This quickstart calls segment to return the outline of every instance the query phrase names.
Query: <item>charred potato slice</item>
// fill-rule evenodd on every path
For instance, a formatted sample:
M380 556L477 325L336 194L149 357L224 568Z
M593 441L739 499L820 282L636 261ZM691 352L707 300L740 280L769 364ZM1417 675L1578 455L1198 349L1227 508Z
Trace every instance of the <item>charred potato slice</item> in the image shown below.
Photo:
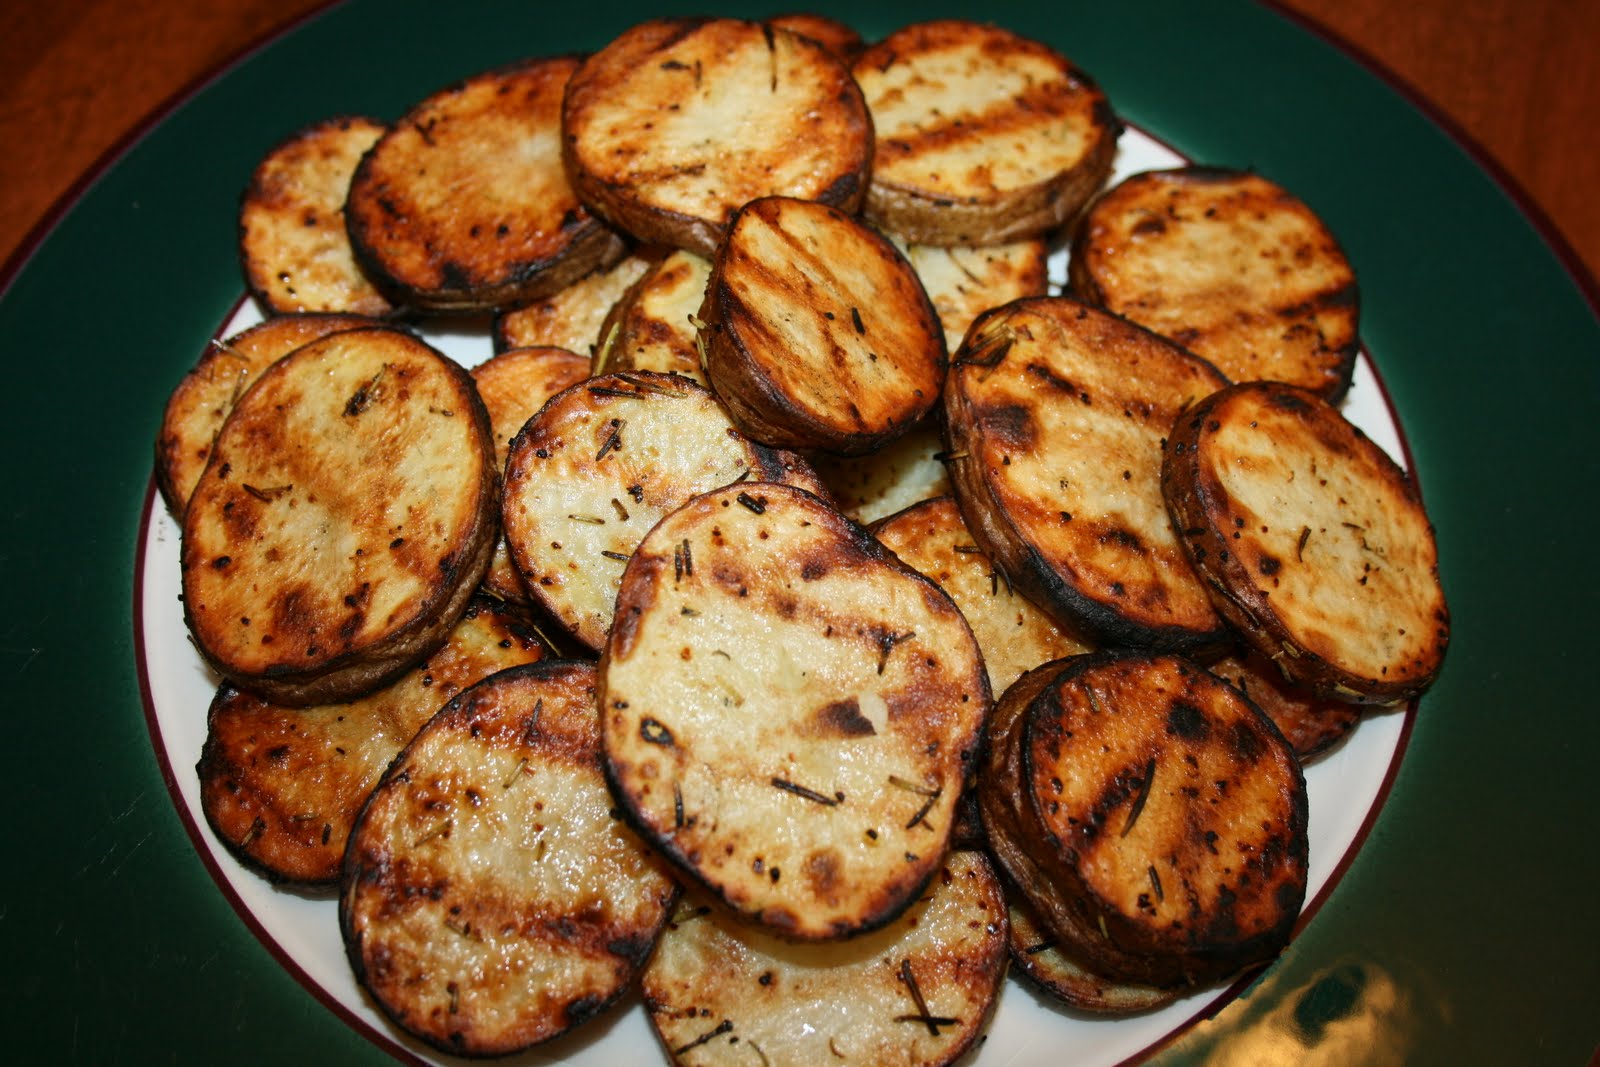
M265 368L294 349L335 331L377 325L371 318L350 315L288 314L269 319L219 342L213 342L170 395L156 443L155 476L164 501L173 515L181 516L208 460L216 437L237 401Z
M1360 705L1323 698L1290 684L1273 664L1258 652L1245 648L1207 665L1207 669L1243 692L1277 727L1302 763L1332 748L1359 725L1363 712Z
M861 53L851 67L867 101L875 129L873 169L864 212L869 219L909 241L942 245L983 245L1045 235L1074 216L1110 175L1120 126L1099 87L1051 48L996 27L958 20L942 20L906 26Z
M937 316L912 267L889 241L836 209L811 201L771 196L744 206L716 257L701 313L707 377L742 429L756 439L778 446L857 454L881 446L924 418L936 403L948 360Z
M945 451L941 434L936 426L924 425L910 431L872 452L856 456L840 456L823 453L814 453L814 465L839 509L850 518L861 523L873 523L921 501L948 494L951 487L942 457Z
M549 398L588 377L589 359L556 346L507 350L495 356L471 371L489 415L495 444L497 469L504 471L512 439ZM527 604L532 598L501 537L497 542L492 562L484 579L484 587L495 596L515 604Z
M1001 701L979 794L984 822L997 857L1044 922L1084 967L1116 981L1162 986L1208 984L1275 955L1287 941L1304 898L1307 873L1307 795L1299 764L1275 727L1237 690L1179 657L1093 655L1073 658L1025 677Z
M439 646L456 623L489 563L495 541L496 473L488 417L467 372L410 334L382 328L339 331L304 346L270 366L239 401L221 431L183 519L181 566L186 622L200 652L221 675L268 700L300 706L348 700L387 683Z
M348 955L359 981L399 1026L446 1052L477 1056L506 1054L555 1037L602 1011L629 987L650 953L675 899L676 886L637 839L615 816L599 764L593 664L575 661L548 661L496 673L452 700L417 735L377 785L353 832L342 876L339 915Z
M1271 380L1302 386L1336 402L1349 387L1358 347L1358 288L1354 271L1335 238L1313 210L1282 187L1259 175L1213 167L1189 167L1134 175L1105 194L1089 210L1079 228L1069 266L1074 292L1172 339L1218 366L1232 381Z
M1011 963L1035 988L1075 1009L1102 1015L1125 1015L1156 1009L1173 1001L1179 994L1177 990L1111 980L1086 969L1040 921L1024 895L1008 886L1006 894L1009 922L1008 946Z
M872 151L872 125L860 93L846 66L813 40L769 25L734 19L663 18L635 25L585 61L568 88L562 118L566 162L574 187L595 212L641 240L684 248L710 259L740 206L768 194L814 199L854 212L865 190ZM728 139L741 131L758 131L730 152Z
M707 899L688 897L666 928L642 981L651 1021L674 1062L686 1065L801 1064L805 1063L949 1065L975 1045L989 1017L1005 967L1005 909L998 879L980 852L952 852L926 892L900 919L882 930L840 943L797 945L752 928Z
M295 709L273 704L224 683L210 707L207 736L197 768L203 812L216 836L238 855L273 880L318 885L336 883L350 830L363 803L394 757L450 698L495 671L540 659L545 651L537 636L483 597L473 601L442 647L389 686L349 703Z
M560 146L560 110L565 86L579 60L563 57L534 60L483 73L433 95L416 105L363 158L353 178L346 207L347 226L357 259L368 274L409 304L430 312L482 312L546 297L623 255L621 239L586 210L565 178Z
M1415 486L1399 466L1328 403L1309 391L1276 383L1242 383L1211 397L1178 420L1168 444L1162 475L1163 492L1189 558L1204 577L1217 609L1290 680L1322 696L1357 703L1391 703L1415 697L1437 676L1449 638L1449 617L1438 573L1438 557L1432 529Z
M589 649L599 650L611 625L613 605L625 562L644 535L661 517L698 493L742 479L787 480L803 463L743 438L708 389L679 376L642 372L589 378L552 398L522 429L510 446L501 511L509 554L537 602Z
M365 117L340 117L323 121L300 131L272 150L257 166L242 198L239 222L241 258L248 287L263 306L273 313L322 312L385 316L395 308L358 267L348 237L343 210L353 174L364 153L388 130L384 124Z
M919 503L878 523L872 531L903 562L938 583L955 602L973 630L983 656L992 692L1004 692L1021 674L1050 661L1092 650L1082 637L1061 626L1017 592L975 544L953 499L947 496Z
M526 347L557 347L592 356L603 336L602 326L613 307L659 257L655 252L646 250L629 254L610 267L598 269L549 296L502 312L494 319L493 342L496 352Z
M642 542L624 572L615 621L602 658L602 724L608 773L621 806L656 848L739 913L794 941L836 939L883 926L904 910L938 869L949 841L957 799L974 765L989 692L972 632L946 593L899 562L867 533L801 489L748 482L698 496L662 520Z
M956 351L973 321L981 313L1020 298L1047 295L1047 246L1043 239L1026 239L980 248L912 244L904 246L904 252L924 286L944 330L948 351Z
M1023 592L1060 621L1083 630L1104 645L1207 651L1231 639L1179 545L1163 503L1160 484L1161 444L1179 411L1227 383L1212 367L1160 337L1106 313L1064 298L1021 300L987 313L976 322L953 360L943 399L951 477L966 522L978 544Z
M705 384L697 331L694 324L702 304L711 271L711 262L693 253L677 250L655 263L617 303L603 325L594 363L594 373L637 370L679 374Z

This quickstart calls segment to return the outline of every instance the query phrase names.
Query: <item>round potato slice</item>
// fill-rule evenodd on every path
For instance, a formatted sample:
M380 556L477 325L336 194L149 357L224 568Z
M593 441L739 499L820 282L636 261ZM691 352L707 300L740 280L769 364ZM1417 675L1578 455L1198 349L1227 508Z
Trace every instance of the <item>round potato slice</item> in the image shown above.
M487 568L495 541L496 473L488 418L468 372L407 332L371 328L336 332L302 347L270 366L237 404L222 429L184 516L181 561L185 615L197 648L221 675L266 699L298 706L351 699L390 681L445 641Z
M795 945L748 926L714 903L690 897L669 923L642 980L652 1022L674 1062L686 1065L807 1064L819 1063L898 1064L932 1067L953 1063L977 1041L989 1017L1005 967L1005 908L998 879L980 852L952 852L925 894L898 920L882 930L840 943Z
M1163 491L1187 554L1204 578L1218 610L1291 681L1325 697L1359 703L1390 703L1409 699L1424 690L1440 669L1449 636L1449 617L1439 577L1435 537L1414 484L1397 464L1332 406L1309 391L1277 383L1237 384L1198 405L1175 423L1162 471Z
M864 212L868 219L909 241L942 245L985 245L1047 234L1073 217L1110 175L1120 126L1099 87L1050 47L996 27L960 20L941 20L907 26L860 53L851 67L872 115L875 132L873 167Z
M497 352L526 347L558 347L592 357L604 335L602 327L611 309L659 257L659 250L642 250L626 256L610 267L596 270L547 297L504 311L494 319L493 342Z
M538 637L488 598L475 598L442 647L390 685L348 703L299 708L273 704L224 683L210 706L207 735L197 767L203 812L218 838L272 880L318 885L335 883L351 828L361 807L389 763L446 701L492 672L543 658L545 648Z
M1000 701L979 791L980 808L996 857L1070 955L1090 971L1116 981L1165 987L1215 982L1276 954L1288 940L1306 892L1308 798L1299 764L1278 731L1238 690L1178 657L1095 654L1057 662L1025 676Z
M301 130L271 151L257 166L242 198L239 223L242 264L251 293L272 313L319 312L385 316L395 308L357 265L346 228L344 206L354 171L364 154L388 129L383 123L365 117L337 117Z
M711 262L693 253L677 250L657 262L616 304L602 328L594 365L595 373L640 370L679 374L705 384L698 333L695 326L711 271Z
M422 100L367 152L353 177L345 210L349 234L358 261L370 276L410 305L432 312L487 312L552 294L624 254L621 239L587 211L567 181L560 149L560 110L566 83L579 62L571 56L528 61L478 75Z
M237 401L265 368L300 346L339 330L375 326L377 321L363 316L323 314L286 314L271 318L210 346L170 395L156 443L155 476L164 501L173 515L181 517L207 463L217 435Z
M379 782L353 831L342 876L339 916L348 956L357 978L399 1026L446 1052L477 1056L505 1054L550 1039L597 1015L629 988L651 951L678 895L673 881L615 814L600 767L593 664L575 661L547 661L496 673L451 701L420 731Z
M506 469L502 513L507 549L537 603L584 645L598 651L610 630L614 601L625 563L641 539L660 518L696 494L743 479L783 481L805 476L799 459L751 442L736 431L723 408L706 388L680 376L641 372L601 376L583 381L552 398L523 428L511 444Z
M707 377L742 429L758 440L781 447L818 448L849 455L869 451L904 433L928 414L937 400L947 364L942 328L915 271L889 241L836 209L810 201L771 196L744 206L716 257L701 313Z
M574 187L595 212L641 240L684 248L710 259L740 206L761 196L778 195L818 200L854 212L865 190L872 151L872 125L858 88L847 67L814 40L770 25L728 18L664 18L638 23L588 59L572 78L563 109L564 151Z
M1219 649L1232 639L1174 535L1161 493L1161 445L1179 412L1227 383L1212 367L1165 340L1124 320L1065 298L1020 300L985 314L974 324L953 360L943 397L951 479L966 522L977 542L1029 598L1067 625L1081 629L1104 645L1199 651Z
M1233 381L1272 380L1302 386L1336 402L1348 389L1358 348L1358 289L1355 274L1334 236L1309 207L1280 186L1257 174L1212 167L1190 167L1132 175L1095 202L1078 228L1069 266L1074 292L1174 340L1213 363Z
M976 643L955 605L935 584L901 564L867 533L803 490L748 482L698 496L662 520L639 545L624 574L613 628L602 659L602 722L608 773L625 812L660 851L743 915L795 941L841 938L887 924L909 904L938 869L947 847L959 795L974 765L989 693Z

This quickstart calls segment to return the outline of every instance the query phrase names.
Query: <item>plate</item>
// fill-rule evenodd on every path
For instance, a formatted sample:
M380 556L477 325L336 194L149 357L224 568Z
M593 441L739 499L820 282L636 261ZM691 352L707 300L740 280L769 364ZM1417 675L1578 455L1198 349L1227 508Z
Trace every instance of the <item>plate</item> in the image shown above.
M1120 113L1193 159L1255 167L1310 201L1339 235L1362 277L1364 333L1436 524L1455 633L1443 676L1423 701L1382 813L1319 910L1280 961L1239 997L1155 1053L1161 1062L1301 1061L1582 1062L1600 1039L1600 922L1586 900L1599 872L1600 812L1586 787L1586 757L1600 737L1576 675L1596 582L1580 568L1600 468L1579 434L1600 391L1600 327L1584 292L1498 187L1448 137L1350 59L1265 8L1150 1L1086 9L995 3L981 16L1056 45L1102 83ZM589 12L497 3L373 3L337 6L211 83L104 172L0 296L0 349L20 368L5 425L10 513L0 544L9 579L0 661L12 683L4 769L13 809L3 832L10 876L0 903L7 992L29 1020L9 1041L32 1059L276 1062L287 1057L387 1061L355 1011L291 975L293 954L218 888L206 836L190 832L173 801L192 769L164 764L147 720L139 661L165 655L141 644L143 546L152 444L165 395L231 310L241 288L231 233L236 196L256 159L284 133L337 110L390 116L437 86L519 55L596 48L648 10L625 2ZM818 3L873 37L914 19L973 13L953 5L901 4L861 12ZM558 1052L582 1055L624 1035L620 1029Z

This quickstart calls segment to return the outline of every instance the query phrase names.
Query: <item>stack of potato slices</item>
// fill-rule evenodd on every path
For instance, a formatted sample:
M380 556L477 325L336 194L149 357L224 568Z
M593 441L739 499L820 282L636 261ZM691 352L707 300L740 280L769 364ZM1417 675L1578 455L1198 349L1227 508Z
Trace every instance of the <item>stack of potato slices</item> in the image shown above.
M666 1055L677 1063L954 1062L980 1043L1010 961L1052 999L1103 1016L1148 1011L1271 960L1289 939L1307 890L1307 801L1301 762L1338 745L1369 708L1414 699L1439 672L1449 630L1433 536L1414 483L1338 411L1357 349L1355 274L1312 209L1262 177L1217 167L1145 173L1105 192L1122 127L1096 83L1055 50L992 25L940 19L867 43L844 24L800 13L779 19L656 18L585 57L532 58L471 77L422 99L394 124L340 117L299 130L262 160L241 207L240 260L265 322L214 345L172 394L157 442L157 484L181 524L185 620L218 685L199 771L206 820L231 852L270 879L338 892L340 928L355 976L396 1025L444 1052L495 1056L551 1040L639 989ZM412 333L411 324L487 334L495 355L469 371ZM1069 292L1047 282L1046 259L1070 248Z

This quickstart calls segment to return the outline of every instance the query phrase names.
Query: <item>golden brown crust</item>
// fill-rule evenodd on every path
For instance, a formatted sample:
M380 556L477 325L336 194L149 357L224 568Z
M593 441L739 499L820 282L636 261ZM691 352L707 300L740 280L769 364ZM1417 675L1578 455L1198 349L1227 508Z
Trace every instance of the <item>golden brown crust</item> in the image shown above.
M363 154L388 130L384 124L366 117L348 116L325 120L299 131L272 150L257 166L242 197L239 222L241 260L249 290L270 313L345 313L386 317L395 308L357 266L346 229L344 207L352 176Z
M1074 292L1172 339L1213 363L1233 381L1272 380L1302 386L1336 402L1349 387L1358 347L1358 288L1354 271L1330 230L1305 203L1265 177L1211 166L1134 174L1092 204L1079 227L1069 265Z
M624 254L621 239L587 211L567 181L560 153L560 110L564 87L579 61L571 56L528 61L475 76L417 103L363 158L352 182L345 214L356 257L368 274L406 303L433 312L489 311L551 295Z
M940 20L906 26L858 55L852 67L872 114L876 137L872 177L864 212L869 219L909 241L945 245L985 245L1047 234L1073 217L1110 175L1120 126L1100 88L1051 48L997 27L959 20Z
M222 430L184 516L182 562L185 617L198 649L222 676L272 701L301 705L350 699L386 683L441 644L460 616L489 563L494 543L497 476L487 414L466 371L410 334L388 329L359 329L330 334L275 362L237 404Z
M646 249L629 254L610 267L595 270L551 295L508 310L497 316L493 328L495 350L500 351L524 347L557 347L592 356L603 337L602 325L614 305L659 257L659 249Z
M859 90L846 67L815 41L769 25L734 19L661 18L635 25L587 60L569 85L563 115L565 160L574 187L595 212L642 240L680 247L710 258L739 207L761 196L780 195L819 200L852 212L861 203L871 162L872 126ZM759 144L740 137L745 130L760 131Z
M1180 410L1226 383L1212 368L1164 339L1101 311L1062 297L1016 301L979 318L953 359L943 398L952 482L966 522L980 546L1024 593L1067 625L1080 628L1108 647L1133 646L1197 651L1225 645L1230 636L1176 541L1160 493L1161 442Z
M763 20L769 25L807 37L822 45L843 62L849 63L865 45L857 30L842 22L813 12L791 12L770 17Z
M1177 420L1167 447L1162 476L1163 492L1184 546L1219 611L1290 680L1324 697L1359 703L1388 703L1410 699L1427 687L1440 669L1449 637L1449 616L1438 574L1438 556L1431 527L1414 484L1397 464L1333 407L1309 391L1275 383L1241 383L1215 395Z

